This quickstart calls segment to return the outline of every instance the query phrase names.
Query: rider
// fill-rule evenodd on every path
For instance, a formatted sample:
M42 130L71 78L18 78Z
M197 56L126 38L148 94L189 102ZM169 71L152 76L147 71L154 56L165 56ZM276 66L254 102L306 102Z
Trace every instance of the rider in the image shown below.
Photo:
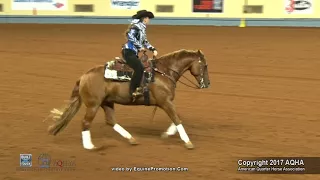
M145 52L147 48L148 50L152 51L154 56L158 54L155 48L148 42L146 32L146 26L149 22L154 16L152 12L144 10L139 10L136 14L132 16L132 21L125 33L127 41L122 48L122 55L126 62L134 71L131 81L130 86L130 96L134 96L134 97L142 95L142 89L140 86L141 81L144 69L143 63L139 60L138 53L141 52Z

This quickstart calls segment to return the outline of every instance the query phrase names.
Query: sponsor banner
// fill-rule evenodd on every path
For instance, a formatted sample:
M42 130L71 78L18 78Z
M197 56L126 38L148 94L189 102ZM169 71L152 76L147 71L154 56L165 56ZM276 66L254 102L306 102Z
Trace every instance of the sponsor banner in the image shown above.
M285 0L285 13L288 14L312 14L313 12L313 0Z
M110 0L111 4L111 8L116 9L133 9L138 10L140 5L140 0Z
M223 11L223 5L224 0L193 0L193 12L199 12L216 13L222 13Z
M67 0L12 0L12 10L31 10L35 9L40 10L46 10L50 11L50 10L54 11L67 10Z

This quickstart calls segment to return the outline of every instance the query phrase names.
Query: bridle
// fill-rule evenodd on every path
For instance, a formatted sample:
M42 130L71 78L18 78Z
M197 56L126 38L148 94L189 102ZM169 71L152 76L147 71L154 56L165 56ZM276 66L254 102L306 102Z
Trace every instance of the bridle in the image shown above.
M164 72L161 71L157 68L153 68L155 71L156 72L160 73L161 75L166 77L170 79L173 83L175 88L176 86L176 82L179 82L184 85L188 87L196 89L200 89L205 87L204 80L204 74L207 69L207 63L204 63L204 61L203 57L199 57L198 61L200 65L200 78L199 85L198 85L186 77L185 78L184 74L180 74L180 73L168 67L166 68L169 70L172 72L173 72L179 76L177 77L182 77L189 81L190 83L194 85L194 86L189 85L183 82L178 79L177 81L172 77ZM153 57L153 60L155 60L155 57ZM161 62L159 62L157 63L161 64Z

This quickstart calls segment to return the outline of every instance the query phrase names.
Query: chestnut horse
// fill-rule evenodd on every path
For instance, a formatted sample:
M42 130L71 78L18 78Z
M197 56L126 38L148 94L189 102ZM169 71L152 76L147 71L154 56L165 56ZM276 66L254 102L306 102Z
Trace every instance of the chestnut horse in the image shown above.
M129 81L125 82L120 82L109 80L104 77L104 66L102 65L91 69L80 77L73 90L69 102L64 109L60 110L56 109L52 110L50 115L56 122L48 128L49 134L55 135L64 129L79 110L83 102L86 107L86 112L82 122L82 141L84 149L96 149L97 147L93 145L91 138L90 127L93 120L100 107L104 110L107 124L113 127L113 129L126 139L132 144L138 144L133 136L116 122L114 104L129 105L144 105L144 97L139 97L134 103L129 94ZM149 101L151 106L158 107L165 111L172 121L167 131L162 134L162 137L168 137L174 135L177 131L184 142L187 149L193 149L194 147L189 138L176 112L175 106L173 102L175 95L175 90L176 84L188 69L198 82L200 88L209 88L210 82L207 67L207 63L203 53L199 50L194 51L190 50L179 50L160 57L154 60L155 64L154 82L148 84L149 92L150 96Z

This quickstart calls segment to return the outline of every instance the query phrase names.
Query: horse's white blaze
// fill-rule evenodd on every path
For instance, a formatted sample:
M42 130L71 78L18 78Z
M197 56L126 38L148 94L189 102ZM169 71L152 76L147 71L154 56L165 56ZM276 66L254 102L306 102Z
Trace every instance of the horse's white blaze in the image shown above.
M83 147L86 149L93 149L95 147L92 142L91 138L91 134L89 130L87 131L82 131L82 135Z
M132 138L132 135L122 127L118 124L115 124L113 127L113 129L117 132L122 136L125 138L129 139Z
M170 135L175 135L177 131L177 130L176 126L173 122L169 127L166 132L166 134L172 136Z
M188 143L190 140L182 124L180 124L177 126L176 127L179 133L181 139L186 143Z

